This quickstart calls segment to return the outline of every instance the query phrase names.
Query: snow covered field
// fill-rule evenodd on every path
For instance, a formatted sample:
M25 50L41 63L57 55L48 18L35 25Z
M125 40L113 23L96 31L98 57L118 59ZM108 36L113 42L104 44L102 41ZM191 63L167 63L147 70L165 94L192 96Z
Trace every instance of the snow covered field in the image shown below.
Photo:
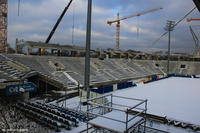
M166 79L161 80L146 84L143 84L139 86L125 89L114 92L112 93L115 95L143 99L148 99L148 113L157 115L162 116L167 116L168 118L172 118L178 120L191 123L193 124L200 125L200 104L199 106L200 98L200 79L188 78L171 77ZM128 103L119 99L114 101L114 103L126 104L127 105L131 105L134 103Z

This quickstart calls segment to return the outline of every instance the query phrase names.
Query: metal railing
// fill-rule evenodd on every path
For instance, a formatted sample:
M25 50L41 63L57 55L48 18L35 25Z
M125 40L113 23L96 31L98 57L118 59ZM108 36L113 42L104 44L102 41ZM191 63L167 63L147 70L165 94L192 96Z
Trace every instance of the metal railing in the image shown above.
M90 114L94 115L97 117L99 117L119 122L125 124L125 129L123 130L127 133L131 131L133 129L140 125L143 125L144 129L143 129L145 132L146 122L146 115L145 115L147 112L147 100L138 99L134 98L130 98L121 96L117 96L112 94L108 94L106 95L98 96L98 97L90 99L87 100L87 116ZM108 116L104 115L107 113L111 112L113 111L117 111L123 113L125 113L125 117L127 117L123 120L124 119L118 119ZM126 105L115 103L113 102L115 98L124 100L131 101L131 103L137 102L136 104L129 106L131 105ZM96 113L95 114L94 109L100 109L101 107L102 111L98 113ZM88 121L90 121L88 118L87 122L87 126L88 124L93 125ZM133 111L137 111L137 113L133 115L132 113ZM139 119L134 122L134 120L137 118L142 118L140 119ZM105 128L103 127L97 127L100 128ZM107 100L108 100L108 102L104 102ZM111 128L110 130L112 131ZM132 102L133 101L135 102ZM96 128L96 125L95 126Z

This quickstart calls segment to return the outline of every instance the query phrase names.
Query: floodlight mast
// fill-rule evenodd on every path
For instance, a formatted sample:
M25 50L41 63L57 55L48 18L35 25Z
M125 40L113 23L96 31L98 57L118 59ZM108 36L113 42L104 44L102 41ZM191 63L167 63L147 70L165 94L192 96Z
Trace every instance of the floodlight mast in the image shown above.
M169 68L170 54L170 49L171 35L171 31L173 31L175 25L175 21L171 21L167 20L167 23L165 28L164 28L167 32L168 30L169 35L168 36L168 56L167 69L167 74L169 74Z
M90 47L91 39L91 23L92 7L92 0L88 0L88 5L87 20L87 25L86 40L86 49L85 64L85 89L87 92L87 99L91 98L90 97L90 85L89 87L90 81L90 49L91 45Z

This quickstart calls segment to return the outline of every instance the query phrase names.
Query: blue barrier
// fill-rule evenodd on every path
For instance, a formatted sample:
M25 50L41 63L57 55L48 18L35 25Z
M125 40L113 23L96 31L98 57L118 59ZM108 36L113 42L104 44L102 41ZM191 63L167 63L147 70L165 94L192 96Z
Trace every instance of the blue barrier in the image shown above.
M111 86L105 86L103 89L103 93L106 93L114 91L113 90L113 85Z
M126 88L124 83L119 83L118 82L117 87L118 90Z
M127 88L126 83L122 83L122 89Z
M119 90L123 88L122 85L122 83L118 83L117 86L118 91Z
M131 87L133 86L133 83L131 82L126 82L122 83L118 83L117 86L118 90Z
M174 77L180 77L191 78L192 76L187 75L175 74Z
M132 87L133 85L133 83L131 82L126 83L128 84L128 87Z
M153 76L152 75L151 80L147 81L144 82L144 84L150 83L156 81L157 81L171 77L180 77L193 78L191 77L196 78L200 78L195 75L190 76L186 75L176 74L169 74L165 77L159 78L157 76ZM113 91L113 85L109 86L100 87L97 89L92 89L92 91L100 94L111 92ZM117 85L117 89L119 90L131 87L133 87L137 86L135 82L134 84L131 82L125 82L123 83L118 83Z
M174 77L176 75L174 74L169 74L166 76L170 77Z
M100 87L97 89L92 89L92 91L97 93L102 94L110 92L114 91L113 90L113 85L111 85L109 86Z

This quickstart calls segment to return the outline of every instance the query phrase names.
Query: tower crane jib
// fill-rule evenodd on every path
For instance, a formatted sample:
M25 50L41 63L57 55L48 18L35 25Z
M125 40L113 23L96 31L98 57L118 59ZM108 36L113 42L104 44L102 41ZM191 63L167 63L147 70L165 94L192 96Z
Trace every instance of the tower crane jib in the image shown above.
M107 24L112 25L113 23L117 23L116 26L116 51L119 51L119 47L120 33L120 21L130 18L143 15L148 13L163 9L164 8L159 7L161 8L155 8L148 10L142 11L138 13L131 15L125 17L119 18L119 12L117 15L117 19L115 20L107 21Z

